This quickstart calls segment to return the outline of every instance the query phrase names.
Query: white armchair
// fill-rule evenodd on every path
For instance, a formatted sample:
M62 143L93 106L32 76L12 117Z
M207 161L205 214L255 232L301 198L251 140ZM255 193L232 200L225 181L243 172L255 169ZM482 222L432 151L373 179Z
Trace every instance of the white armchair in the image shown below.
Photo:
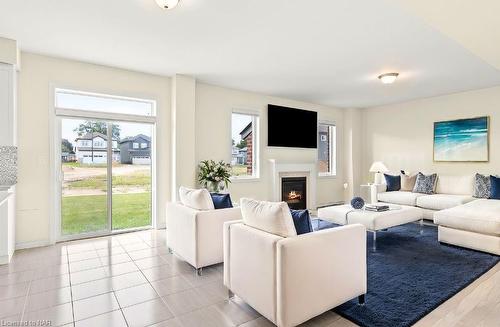
M211 210L196 210L179 203L168 203L166 208L167 230L167 247L190 264L197 269L198 274L201 274L202 268L208 266L223 262L223 226L224 222L242 218L240 208L234 208Z
M359 297L360 304L364 304L364 295L367 289L366 244L366 230L364 226L356 224L285 238L250 227L238 221L224 223L224 284L229 289L230 297L234 293L272 322L281 327L296 326L351 299Z

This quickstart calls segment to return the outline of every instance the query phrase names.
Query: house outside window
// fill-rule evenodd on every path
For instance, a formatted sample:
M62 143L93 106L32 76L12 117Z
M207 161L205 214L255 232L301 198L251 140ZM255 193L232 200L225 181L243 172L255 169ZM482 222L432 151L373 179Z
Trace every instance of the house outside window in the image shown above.
M236 178L258 178L259 174L258 167L258 144L257 140L258 128L258 116L251 114L233 112L232 115L232 123L231 127L232 133L231 162L233 177Z
M330 124L320 123L318 127L318 171L320 176L336 176L336 125Z
M143 149L147 148L147 143L141 143L141 148Z
M139 147L139 143L134 142L133 144L133 148L136 149L140 148Z

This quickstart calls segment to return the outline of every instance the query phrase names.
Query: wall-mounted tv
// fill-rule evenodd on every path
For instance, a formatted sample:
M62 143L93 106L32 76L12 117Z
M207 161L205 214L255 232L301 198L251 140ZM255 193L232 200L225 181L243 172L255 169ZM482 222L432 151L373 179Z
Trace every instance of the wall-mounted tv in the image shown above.
M268 146L275 147L312 148L317 148L317 112L291 108L268 104Z

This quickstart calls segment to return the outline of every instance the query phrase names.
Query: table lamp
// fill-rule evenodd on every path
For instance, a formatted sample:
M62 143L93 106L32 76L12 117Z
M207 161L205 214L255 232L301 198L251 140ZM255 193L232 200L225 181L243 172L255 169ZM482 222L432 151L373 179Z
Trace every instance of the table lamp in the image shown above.
M383 182L383 173L388 172L388 170L386 166L381 162L379 161L375 161L371 166L369 172L374 173L375 173L374 180L374 184L382 184Z

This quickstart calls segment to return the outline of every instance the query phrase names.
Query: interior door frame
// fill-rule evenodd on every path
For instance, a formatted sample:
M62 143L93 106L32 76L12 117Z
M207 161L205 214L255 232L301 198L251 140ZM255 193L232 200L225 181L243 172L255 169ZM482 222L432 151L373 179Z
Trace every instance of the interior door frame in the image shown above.
M50 145L49 160L51 169L50 178L50 242L53 244L57 242L104 236L148 229L157 228L157 190L156 163L157 165L156 126L157 120L156 115L152 116L143 116L124 114L119 114L94 111L80 110L66 108L56 107L55 102L55 91L59 88L51 84L50 91L50 104L51 112L49 116ZM61 156L62 120L65 119L82 119L103 121L108 124L108 139L110 131L109 125L115 122L124 122L150 124L152 129L151 142L153 145L151 148L151 225L142 227L116 230L112 230L112 193L107 195L107 202L108 208L107 212L108 222L108 227L106 231L91 232L74 235L62 235L62 218L61 213L62 191L62 186L63 176L61 166ZM107 183L108 191L112 189L112 166L107 164ZM112 140L108 144L108 163L112 158L112 150L110 155L110 149L112 149ZM157 101L154 99L139 99L153 102L153 112L156 113L156 105ZM109 97L124 98L125 97L109 94ZM76 89L84 92L86 90Z

